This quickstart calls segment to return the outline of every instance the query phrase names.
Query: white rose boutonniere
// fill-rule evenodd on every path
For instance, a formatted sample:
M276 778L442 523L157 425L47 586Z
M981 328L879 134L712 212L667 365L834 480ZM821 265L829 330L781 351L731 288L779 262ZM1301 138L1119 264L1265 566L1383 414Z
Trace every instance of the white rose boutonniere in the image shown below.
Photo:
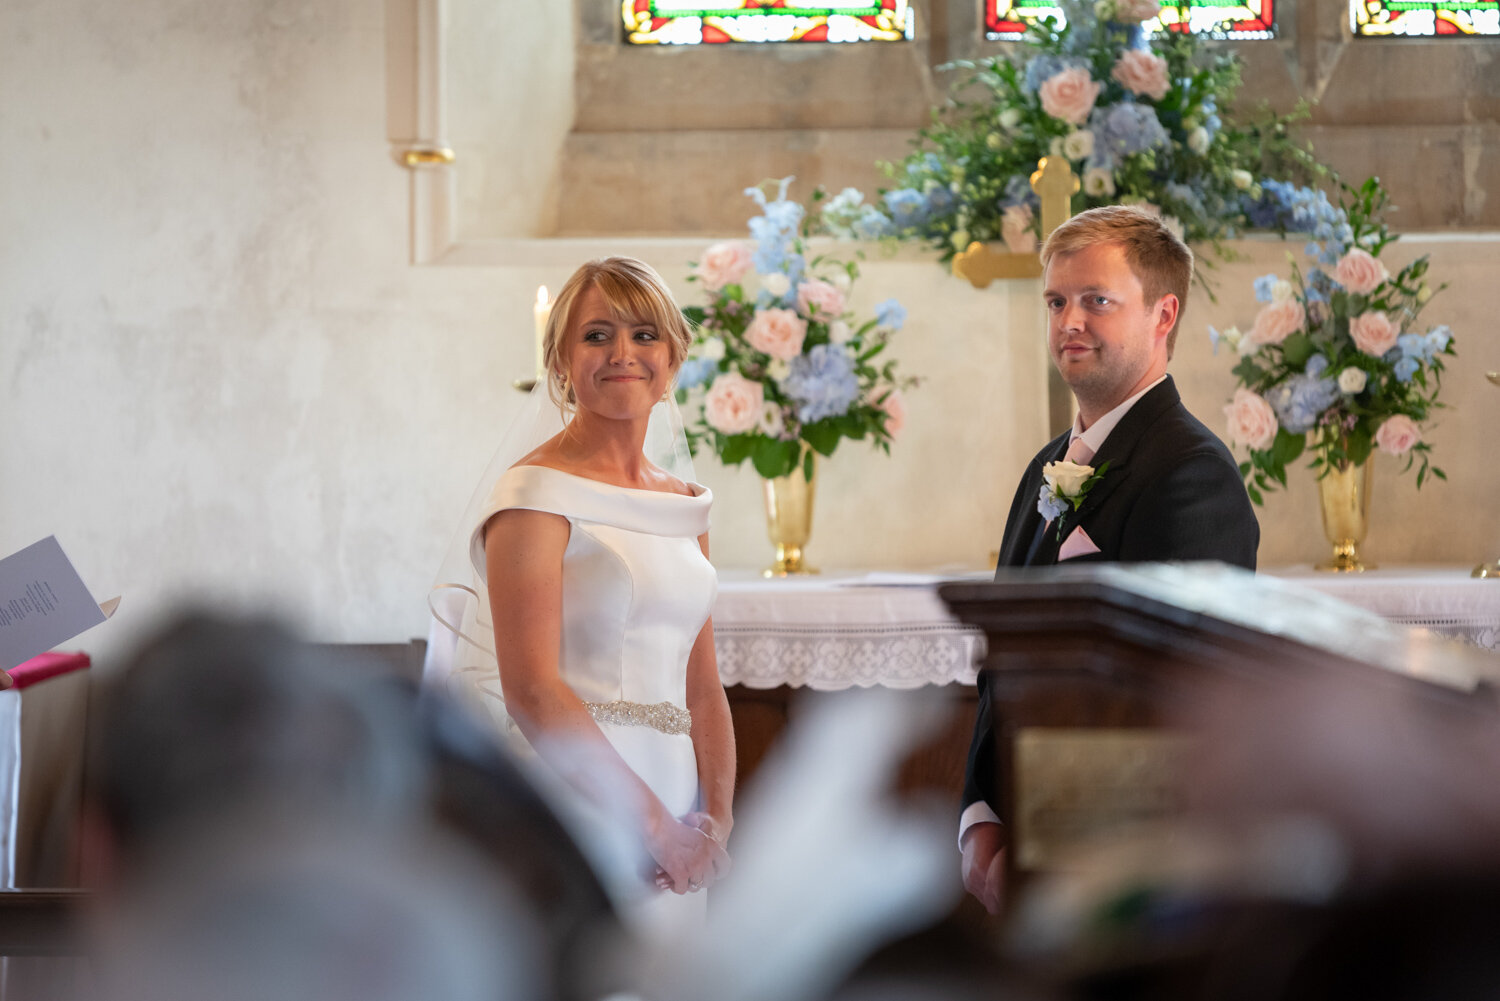
M1062 537L1062 516L1069 511L1078 509L1094 486L1104 475L1109 465L1108 461L1098 468L1063 460L1047 463L1043 469L1043 481L1038 502L1038 510L1047 521L1057 523L1058 539Z

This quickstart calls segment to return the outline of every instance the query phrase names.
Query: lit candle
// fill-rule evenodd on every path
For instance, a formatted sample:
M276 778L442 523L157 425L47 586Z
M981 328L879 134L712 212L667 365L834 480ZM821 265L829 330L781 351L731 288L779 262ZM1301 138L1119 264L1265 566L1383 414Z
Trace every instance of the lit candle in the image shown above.
M543 382L546 378L544 347L546 330L551 310L546 285L538 288L534 311L535 333L536 377L538 382Z

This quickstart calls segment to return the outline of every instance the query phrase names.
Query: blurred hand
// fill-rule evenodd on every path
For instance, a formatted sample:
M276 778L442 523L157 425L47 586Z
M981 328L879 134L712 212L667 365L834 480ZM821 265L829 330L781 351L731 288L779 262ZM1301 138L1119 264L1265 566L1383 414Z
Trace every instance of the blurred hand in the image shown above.
M0 671L0 690L5 690L13 687L14 681L7 672Z
M698 826L674 818L657 826L646 838L647 849L657 864L656 884L661 889L681 894L703 889L727 873L730 865L728 854L720 843Z
M1000 914L1003 898L1005 862L1004 829L1002 824L984 822L972 825L964 834L962 845L962 876L965 889L980 901L990 914Z

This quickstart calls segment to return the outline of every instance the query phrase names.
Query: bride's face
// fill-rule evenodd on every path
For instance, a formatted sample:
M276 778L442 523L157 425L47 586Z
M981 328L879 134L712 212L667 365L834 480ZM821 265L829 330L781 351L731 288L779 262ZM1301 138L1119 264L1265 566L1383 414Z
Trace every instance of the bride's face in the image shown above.
M613 419L643 418L667 392L674 374L671 349L662 332L650 321L630 322L615 318L605 297L594 287L580 295L565 335L567 342L562 353L579 408Z

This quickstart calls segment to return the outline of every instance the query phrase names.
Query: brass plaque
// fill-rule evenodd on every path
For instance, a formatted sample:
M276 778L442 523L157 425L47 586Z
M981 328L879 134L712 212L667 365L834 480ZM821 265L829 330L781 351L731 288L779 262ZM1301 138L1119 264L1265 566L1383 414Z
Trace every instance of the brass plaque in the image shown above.
M1117 837L1137 824L1158 822L1176 814L1181 806L1180 773L1191 739L1180 734L1155 729L1064 728L1024 728L1017 734L1014 759L1016 780L1014 844L1017 852L1016 865L1023 870L1052 868L1072 850L1091 842Z

